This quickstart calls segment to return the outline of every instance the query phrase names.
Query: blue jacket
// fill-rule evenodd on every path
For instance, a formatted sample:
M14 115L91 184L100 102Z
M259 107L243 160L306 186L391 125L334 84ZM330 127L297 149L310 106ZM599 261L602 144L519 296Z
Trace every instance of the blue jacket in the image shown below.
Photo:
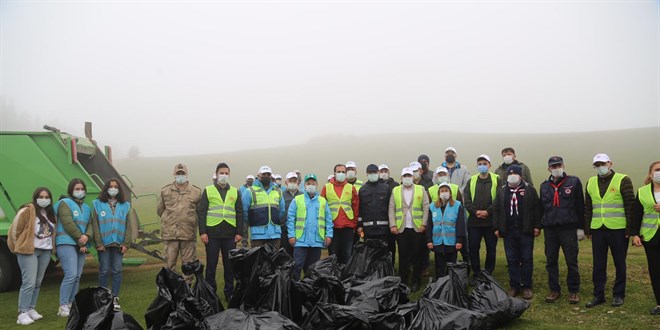
M243 206L243 218L249 226L250 230L250 239L253 240L276 239L280 239L282 231L281 225L275 224L271 221L268 221L267 225L261 226L253 226L252 223L255 219L250 219L249 215L252 202L252 194L250 189L245 189L241 195L241 199ZM273 183L270 184L269 189L266 190L259 180L255 180L252 187L258 187L265 190L267 195L274 189L280 189ZM279 201L279 219L284 219L285 215L285 205L283 196Z
M295 223L297 216L298 205L294 199L291 203L288 211L287 222L288 238L296 238L296 242L294 247L310 247L323 248L325 239L320 237L318 230L318 217L320 205L319 198L320 193L316 193L313 198L310 198L308 193L304 193L304 197L306 209L305 229L301 238L297 238L295 234ZM333 226L332 215L328 204L326 202L325 213L325 237L333 238Z
M542 226L547 227L560 226L566 228L584 228L585 221L584 220L585 205L583 188L580 179L577 177L564 174L558 182L554 182L552 175L540 185L540 198L543 209ZM557 199L555 199L555 186L557 186Z

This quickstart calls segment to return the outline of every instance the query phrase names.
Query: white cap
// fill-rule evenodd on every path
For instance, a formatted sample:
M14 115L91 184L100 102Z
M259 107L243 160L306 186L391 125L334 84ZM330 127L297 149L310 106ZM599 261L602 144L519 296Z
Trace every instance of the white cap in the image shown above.
M489 156L485 154L482 154L478 156L477 161L482 158L486 160L490 163L491 163L491 160Z
M609 162L611 161L608 155L606 154L598 154L594 156L592 164L598 162Z
M297 174L294 172L289 172L288 174L287 172L286 179L287 180L293 178L297 178Z
M385 169L389 170L389 168L386 164L382 164L378 167L379 171Z
M282 179L282 176L280 174L276 174L272 176L274 177L272 178L277 179Z
M345 167L350 168L348 167L353 168L357 168L357 166L355 162L353 161L348 161L347 163L346 161Z
M440 172L449 173L447 169L448 168L442 167L444 166L440 166L438 167L437 167L434 173L436 175L440 173Z
M334 175L332 174L330 175L329 175L327 179L328 181L332 179L333 177L334 179Z
M445 153L449 151L451 151L455 153L457 153L456 149L453 147L449 147L445 149Z
M256 177L252 175L248 175L246 178L246 180L252 179L253 181L255 178Z
M259 169L258 173L260 174L267 173L271 173L272 175L272 171L270 167L268 166L261 166Z
M413 170L409 167L405 167L407 168L403 168L401 174L402 176L407 174L412 175L413 175Z
M443 187L447 187L451 189L451 187L449 183L447 182L443 182L438 185L439 188Z
M409 164L409 166L412 171L416 171L422 168L422 166L420 162L414 161Z

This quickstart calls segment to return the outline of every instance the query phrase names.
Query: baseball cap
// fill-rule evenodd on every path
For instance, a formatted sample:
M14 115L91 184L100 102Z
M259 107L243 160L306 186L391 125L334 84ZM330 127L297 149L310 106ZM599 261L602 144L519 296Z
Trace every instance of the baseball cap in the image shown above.
M268 166L261 166L259 169L258 173L261 174L267 173L271 173L272 175L272 171L270 167Z
M449 173L447 169L448 168L442 167L444 166L440 166L438 167L437 167L434 173L434 174L438 175L437 174L441 172L448 173Z
M447 182L443 182L438 185L439 188L444 187L446 187L451 188L450 184Z
M415 161L409 164L409 168L413 171L416 171L423 167L422 166L419 162Z
M382 164L378 167L379 171L385 169L389 170L389 168L386 164Z
M173 173L175 175L178 173L176 172L183 171L185 176L186 175L188 174L187 166L181 163L180 163L176 165L175 165Z
M246 178L246 180L255 180L255 176L251 175L248 175Z
M559 156L553 156L549 158L548 162L548 166L556 165L559 164L563 164L563 158Z
M366 172L371 172L369 171L377 172L379 169L377 165L373 164L369 164L366 169Z
M407 168L403 168L401 174L402 176L407 174L412 175L413 175L413 170L409 167L405 167Z
M489 162L490 164L491 162L491 160L489 156L485 154L482 154L478 156L477 161L481 160L482 159L483 159Z
M348 167L357 168L357 166L355 162L353 161L348 161L347 163L346 161L345 167L350 168Z
M456 149L453 147L449 147L445 149L445 153L449 151L451 151L455 153L457 153Z
M594 156L592 164L598 162L609 162L611 161L608 155L606 154L598 154Z
M305 174L304 180L305 182L310 179L313 179L314 181L318 181L317 178L318 177L314 174L307 174L306 176Z
M282 179L282 176L280 174L276 174L272 176L274 177L272 178L277 179Z
M294 172L289 172L288 174L287 172L286 179L287 180L293 178L297 178L297 174Z

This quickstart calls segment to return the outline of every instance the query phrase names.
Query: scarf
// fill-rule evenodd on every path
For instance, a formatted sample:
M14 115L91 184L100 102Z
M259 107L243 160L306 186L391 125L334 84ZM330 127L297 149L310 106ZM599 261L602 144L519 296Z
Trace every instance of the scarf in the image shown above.
M510 206L510 215L513 216L514 214L514 210L516 215L519 215L517 194L519 191L523 186L524 185L518 185L517 187L513 188L509 188L512 194Z
M556 186L554 182L550 182L551 186L554 188L553 207L559 207L560 201L558 192L560 187L563 185L567 178L566 176L565 178L561 180Z

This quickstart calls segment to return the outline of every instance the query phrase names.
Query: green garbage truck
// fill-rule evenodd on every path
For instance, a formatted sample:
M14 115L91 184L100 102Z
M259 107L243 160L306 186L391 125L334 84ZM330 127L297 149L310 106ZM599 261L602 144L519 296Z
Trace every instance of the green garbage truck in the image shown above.
M112 149L107 146L102 151L92 136L92 126L89 122L85 124L85 137L74 136L49 126L44 126L44 132L14 132L4 131L0 132L0 293L17 287L20 282L20 270L15 256L9 251L6 240L9 227L19 208L24 204L30 202L34 189L39 186L44 186L50 189L55 200L65 194L70 179L79 178L86 182L87 188L86 202L91 206L91 202L97 197L104 182L110 178L117 178L130 199L139 198L133 191L130 179L120 174L112 164ZM133 248L162 260L159 250L148 251L145 246L159 243L158 230L150 233L143 231L139 221L133 227L134 238Z

